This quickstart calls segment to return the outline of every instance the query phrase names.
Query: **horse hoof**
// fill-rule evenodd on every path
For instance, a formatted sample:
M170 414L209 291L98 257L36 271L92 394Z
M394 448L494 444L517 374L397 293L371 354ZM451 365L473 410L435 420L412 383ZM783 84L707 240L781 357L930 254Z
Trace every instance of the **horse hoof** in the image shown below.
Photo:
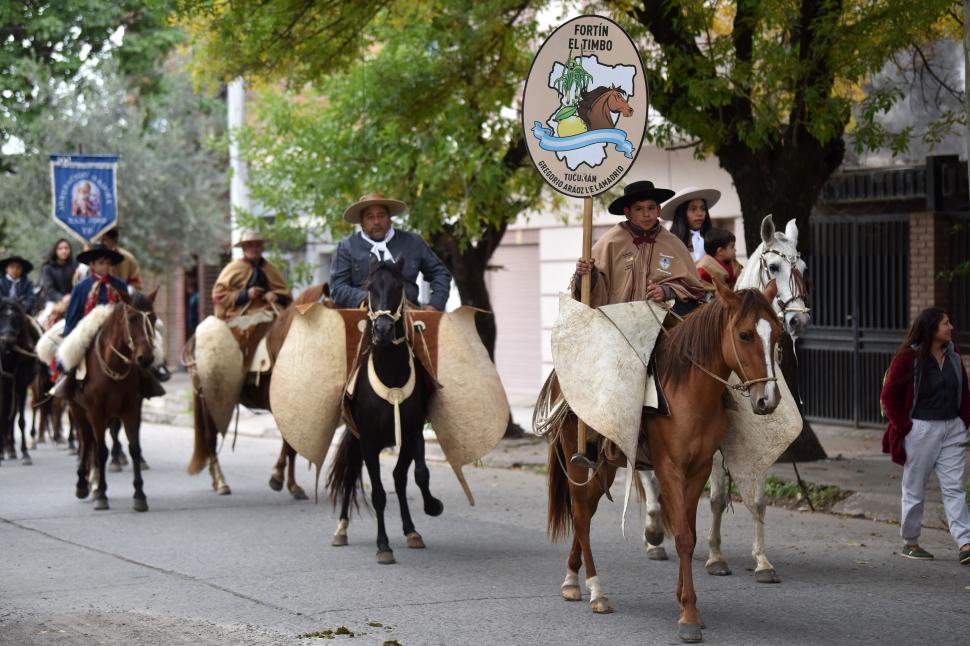
M656 530L652 531L648 529L644 533L644 541L646 546L659 546L664 542L665 535L663 530Z
M108 467L108 472L122 472L122 465L118 462L112 461Z
M335 546L335 547L348 545L348 537L345 535L334 535L331 542L331 546Z
M300 487L297 487L290 491L291 496L294 500L301 501L308 500L308 497L304 490Z
M443 503L439 500L435 498L430 498L424 505L424 510L427 516L436 517L442 514L444 507Z
M21 464L25 466L31 466L32 464L32 460L29 456L25 455L24 455L21 460Z
M79 499L83 499L87 498L90 493L89 488L76 487L75 495Z
M94 510L109 510L109 504L107 498L99 498L94 501Z
M767 570L755 571L755 580L759 583L766 583L770 584L775 583L779 583L782 581L774 569L765 569Z
M148 507L146 499L142 499L134 498L133 501L133 510L137 512L143 512L148 511Z
M228 484L222 484L215 488L218 495L231 495L231 489Z
M715 561L705 565L706 570L710 575L719 576L725 576L730 575L733 573L725 561Z
M406 535L407 547L413 549L425 549L425 544L420 534L416 532L412 532Z
M33 450L37 448L37 442L36 440L32 438L28 443L28 448L29 450ZM42 439L41 443L45 443Z
M652 546L647 549L647 556L649 560L660 561L664 561L669 560L666 552L664 546Z
M129 462L129 461L126 455L122 452L123 453L119 453L118 460L122 466L128 466Z
M580 587L577 585L564 585L561 589L561 596L568 601L579 601L582 597L582 593Z
M682 642L689 643L698 643L703 641L701 624L690 624L680 623L678 626L678 636Z
M17 455L14 449L6 449L4 453L4 459L9 460L15 460L17 459Z
M590 606L592 611L597 614L609 614L615 612L607 597L601 597L590 602Z
M392 551L382 551L377 553L377 559L378 563L383 565L390 564L395 564L396 562Z
M145 471L150 470L150 467L148 463L143 460L142 460L140 464L141 471Z
M78 450L76 446L68 446L68 455L70 455L74 456L78 455Z
M277 491L281 491L283 487L283 483L281 479L277 479L275 476L271 476L269 480L269 485L272 490Z

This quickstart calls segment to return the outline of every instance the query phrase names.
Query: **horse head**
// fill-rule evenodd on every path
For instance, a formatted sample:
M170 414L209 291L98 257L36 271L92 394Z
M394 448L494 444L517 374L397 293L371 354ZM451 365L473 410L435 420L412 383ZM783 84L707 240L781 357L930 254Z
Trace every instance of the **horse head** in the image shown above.
M137 292L133 294L130 305L122 304L121 310L128 336L128 343L133 353L133 357L141 367L148 368L153 364L154 356L155 325L157 320L153 307L157 292L157 288L146 296Z
M726 309L725 317L728 322L727 329L721 340L721 354L728 367L739 376L747 390L753 412L760 415L773 412L781 400L776 381L775 351L778 339L782 331L771 304L778 295L775 280L770 280L764 292L754 289L746 289L736 293L720 281L715 279L717 297Z
M19 302L12 299L3 299L0 303L0 351L7 353L12 351L21 340L26 324L26 314Z
M607 106L610 112L618 112L625 117L631 117L633 114L633 108L629 105L628 98L621 90L612 86L607 98Z
M772 300L772 305L778 316L784 319L785 327L793 339L798 337L806 330L810 323L810 310L808 306L808 292L804 277L806 266L797 249L798 235L798 227L795 219L791 219L787 224L784 233L776 231L772 216L768 215L763 219L760 232L763 243L758 261L759 287L767 285L769 281L774 280L777 286L777 297Z
M405 305L404 282L404 260L402 256L394 262L371 260L368 277L365 287L367 294L367 315L370 322L372 347L385 347L398 340L397 329L402 320Z

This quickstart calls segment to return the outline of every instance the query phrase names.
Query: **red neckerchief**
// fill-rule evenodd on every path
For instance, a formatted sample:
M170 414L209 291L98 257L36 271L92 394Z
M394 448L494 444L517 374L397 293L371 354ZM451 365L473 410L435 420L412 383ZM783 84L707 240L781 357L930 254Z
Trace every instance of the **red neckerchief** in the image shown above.
M636 247L638 248L644 244L654 244L659 233L660 225L659 221L650 231L644 231L634 226L628 221L620 223L630 234Z
M86 316L98 303L100 290L103 288L107 289L107 293L108 303L120 302L120 297L117 291L110 281L109 276L100 276L92 271L91 276L94 282L88 294L83 314Z

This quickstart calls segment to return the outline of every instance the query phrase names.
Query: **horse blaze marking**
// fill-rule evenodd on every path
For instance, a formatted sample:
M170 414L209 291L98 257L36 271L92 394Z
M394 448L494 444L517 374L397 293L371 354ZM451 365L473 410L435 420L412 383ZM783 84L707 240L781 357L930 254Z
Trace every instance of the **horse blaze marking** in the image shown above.
M770 349L771 332L772 330L771 325L766 319L759 319L756 326L756 330L762 341L764 350L764 355L766 366L766 376L770 379L774 378L772 362L772 356ZM766 385L765 393L768 397L770 401L774 401L777 396L775 391L776 387L776 383L770 380Z

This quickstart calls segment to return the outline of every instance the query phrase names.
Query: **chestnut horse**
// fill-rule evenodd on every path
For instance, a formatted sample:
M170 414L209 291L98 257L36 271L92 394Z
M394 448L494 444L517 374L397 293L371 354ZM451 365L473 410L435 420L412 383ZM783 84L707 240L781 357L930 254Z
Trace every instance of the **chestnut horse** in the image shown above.
M731 371L741 376L755 414L770 414L779 403L774 367L775 347L781 330L771 304L777 292L773 281L764 293L752 289L735 293L718 281L715 300L690 314L684 321L659 339L655 351L656 373L673 415L644 417L640 442L646 444L659 482L664 524L674 536L680 563L677 594L681 609L678 635L686 643L702 640L702 623L696 604L691 562L696 543L696 509L712 467L713 458L727 427L722 397ZM567 600L580 600L579 569L584 563L593 612L608 613L613 610L597 576L590 544L590 524L601 496L609 490L618 467L627 466L622 455L610 459L600 437L600 461L586 485L587 470L564 459L577 451L576 417L569 413L552 442L549 453L549 534L553 541L566 537L572 528L573 538L561 595Z
M80 445L76 496L83 499L90 493L88 475L92 463L96 468L98 477L94 503L94 510L109 510L105 472L109 453L105 433L111 419L120 419L124 425L132 461L134 480L133 510L148 511L147 500L143 490L140 429L143 394L143 371L150 369L153 362L155 314L153 308L156 290L147 296L137 293L132 296L132 304L121 302L108 306L113 309L85 354L87 373L82 387L69 404L71 415L78 427Z
M188 469L189 474L198 474L208 463L213 489L222 496L232 493L219 464L217 450L219 434L217 426L205 409L198 378L193 374L194 450ZM266 333L267 349L274 360L284 340L297 305L314 303L325 297L329 300L329 286L325 283L308 287L271 323ZM270 476L269 485L274 491L281 491L284 484L284 469L287 490L295 500L306 500L308 496L295 480L296 452L284 439L279 456ZM255 383L245 383L238 404L257 410L270 410L269 389L272 372Z

